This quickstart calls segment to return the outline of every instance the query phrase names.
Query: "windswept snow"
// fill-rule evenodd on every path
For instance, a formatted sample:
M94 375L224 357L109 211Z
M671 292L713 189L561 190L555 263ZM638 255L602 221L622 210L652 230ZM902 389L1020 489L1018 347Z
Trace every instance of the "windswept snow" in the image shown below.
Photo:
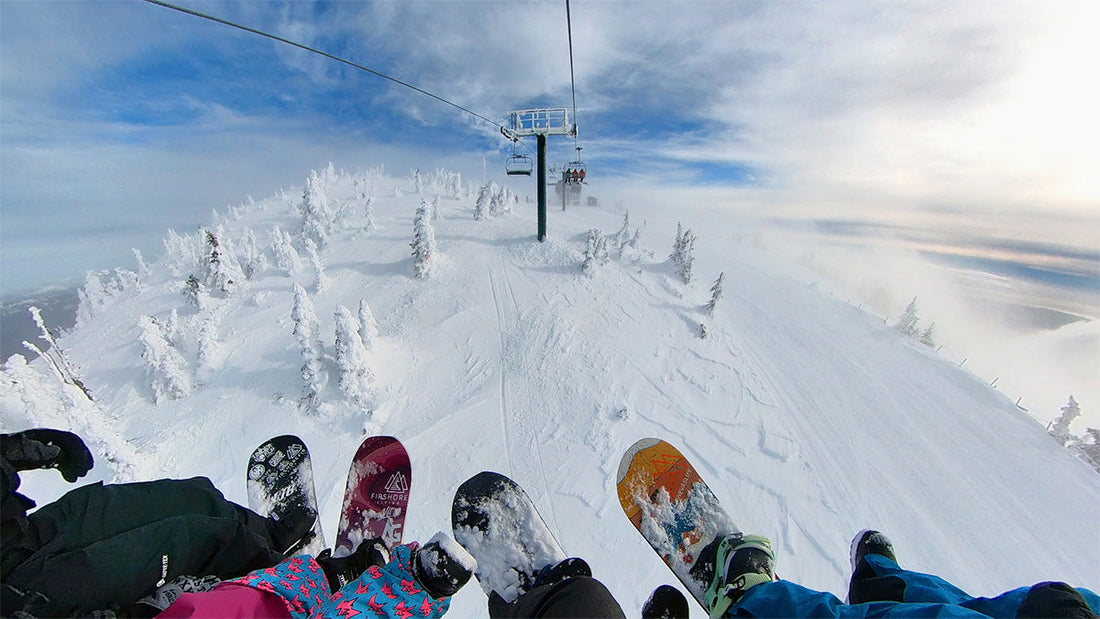
M20 371L37 371L42 384L0 382L4 431L39 425L73 428L99 452L91 480L207 476L232 500L246 503L245 468L252 449L273 435L298 434L310 448L325 531L335 531L350 459L365 434L391 434L406 444L415 472L405 539L423 541L449 525L452 493L464 480L484 469L508 474L525 488L568 554L584 557L633 617L654 587L676 580L620 511L613 478L622 452L642 436L664 437L688 456L739 525L773 539L782 578L845 595L850 537L867 526L889 534L904 566L940 574L973 594L986 594L1054 578L1096 588L1100 583L1100 475L1075 458L1000 392L874 317L807 284L813 277L740 241L753 232L717 207L670 204L659 210L632 205L550 208L547 242L537 243L535 206L522 198L475 221L476 189L458 189L453 176L438 174L421 182L381 173L345 174L330 169L310 178L312 209L303 210L302 190L294 190L220 214L208 227L253 279L235 282L231 296L207 290L198 309L181 292L203 254L198 233L165 244L172 249L107 297L61 343L96 399L95 406L42 386L55 381L41 359ZM190 394L155 404L142 346L144 315L153 318L186 358ZM335 349L337 311L345 323L364 300L378 324L352 399L342 393ZM302 411L304 359L292 316L295 283L308 292L320 327L322 384L319 411ZM417 278L412 249L416 209L440 196L430 222L435 240L426 277ZM670 260L678 222L695 231L693 282L687 285ZM27 474L26 492L43 503L67 489L54 472ZM453 601L454 617L485 615L485 594L472 582ZM292 235L301 263L294 273L278 265L275 226ZM308 221L319 242L312 260L301 235L304 214L329 209L337 219ZM607 255L581 270L592 228L608 239ZM711 284L724 272L722 297L708 317ZM617 242L627 209L637 246ZM248 247L254 234L263 260Z

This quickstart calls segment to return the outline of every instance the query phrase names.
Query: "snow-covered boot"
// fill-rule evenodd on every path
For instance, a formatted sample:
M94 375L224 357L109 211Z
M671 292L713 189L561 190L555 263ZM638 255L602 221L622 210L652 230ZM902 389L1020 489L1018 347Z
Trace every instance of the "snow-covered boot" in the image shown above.
M467 583L477 567L477 562L466 550L449 536L443 533L438 533L426 544L417 550L412 562L412 570L417 581L430 596L437 599L452 596Z
M732 605L740 600L748 589L754 586L775 580L774 564L775 556L769 539L763 536L738 533L721 538L716 554L714 578L704 597L712 617L722 616Z
M645 603L641 611L642 619L689 619L689 604L684 594L674 587L669 585L660 585L651 595Z

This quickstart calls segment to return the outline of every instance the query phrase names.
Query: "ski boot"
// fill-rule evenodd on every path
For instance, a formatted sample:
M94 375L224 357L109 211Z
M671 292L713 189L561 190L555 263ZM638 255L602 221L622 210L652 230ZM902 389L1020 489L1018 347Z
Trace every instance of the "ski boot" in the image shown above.
M730 607L741 599L747 590L754 586L775 580L774 566L775 556L769 539L763 536L738 533L721 538L716 552L713 581L703 597L711 616L722 616Z

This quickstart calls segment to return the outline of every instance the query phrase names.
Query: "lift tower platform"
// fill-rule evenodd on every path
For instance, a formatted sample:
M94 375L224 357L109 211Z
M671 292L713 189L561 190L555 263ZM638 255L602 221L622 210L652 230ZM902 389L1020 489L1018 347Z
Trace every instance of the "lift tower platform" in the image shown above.
M511 111L507 113L506 125L501 127L501 133L513 142L523 137L537 136L537 182L538 216L538 241L545 241L547 208L546 197L546 136L551 135L577 136L577 126L571 122L567 108L543 108Z

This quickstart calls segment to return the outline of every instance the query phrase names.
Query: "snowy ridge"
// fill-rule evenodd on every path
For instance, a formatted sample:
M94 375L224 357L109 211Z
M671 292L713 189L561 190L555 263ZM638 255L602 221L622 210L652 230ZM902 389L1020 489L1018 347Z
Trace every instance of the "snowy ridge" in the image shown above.
M626 519L616 500L614 473L623 451L644 435L662 437L682 450L743 529L772 537L782 577L845 595L850 536L870 525L889 534L904 565L942 575L972 593L986 595L1031 582L1058 579L1085 586L1100 586L1100 476L1070 454L1001 393L872 316L805 285L805 272L740 242L747 232L715 206L550 208L547 242L535 242L535 205L509 194L479 210L477 188L445 171L395 178L378 169L351 175L331 168L312 174L305 187L217 214L207 229L216 235L233 284L200 290L193 304L184 293L188 276L214 283L226 273L211 273L204 234L168 235L165 255L129 275L117 274L85 302L78 327L58 340L97 401L61 386L42 362L7 364L0 386L3 429L47 425L79 431L98 454L91 480L207 476L232 500L246 503L245 471L250 451L272 435L299 434L310 449L324 528L335 531L350 459L365 434L394 435L408 448L415 472L404 539L424 541L449 524L452 494L464 480L485 469L507 474L523 486L568 554L584 557L632 616L655 586L676 580ZM308 407L304 348L293 319L296 284L307 293L316 319L316 407ZM426 202L435 238L426 277L417 277L413 219ZM156 373L143 355L143 323L180 354L175 369ZM668 260L679 222L696 232L692 284ZM52 472L27 475L26 492L42 504L68 488ZM471 582L454 599L454 616L484 616L486 596ZM348 326L368 314L378 323L369 344L349 342ZM725 292L709 317L705 308L720 272ZM355 388L342 388L343 366L357 363ZM602 231L606 252L589 244L592 229ZM186 389L174 390L157 376L186 379ZM618 234L628 209L630 234Z

